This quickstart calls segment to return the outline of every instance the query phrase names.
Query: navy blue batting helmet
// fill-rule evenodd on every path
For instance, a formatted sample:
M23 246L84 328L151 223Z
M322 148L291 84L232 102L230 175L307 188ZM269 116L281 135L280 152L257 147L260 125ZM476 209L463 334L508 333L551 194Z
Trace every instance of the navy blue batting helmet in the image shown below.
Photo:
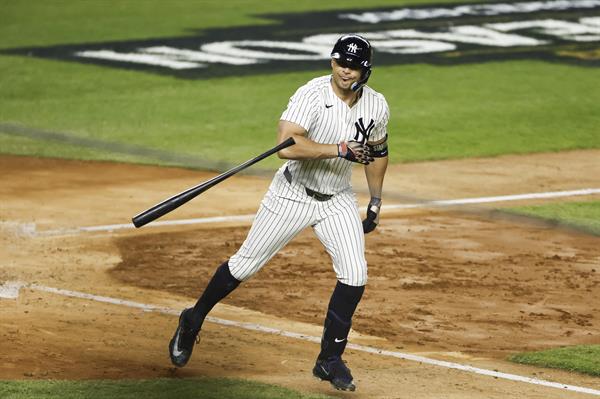
M357 91L366 83L371 73L372 51L371 45L367 39L357 34L348 34L339 38L335 44L331 53L331 58L335 60L340 66L358 69L362 71L361 79L352 85L352 90Z

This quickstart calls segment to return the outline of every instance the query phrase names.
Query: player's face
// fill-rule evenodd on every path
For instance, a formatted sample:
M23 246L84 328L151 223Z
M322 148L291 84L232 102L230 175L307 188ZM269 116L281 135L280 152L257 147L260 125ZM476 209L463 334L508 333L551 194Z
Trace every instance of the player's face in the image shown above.
M347 64L341 63L334 59L333 58L331 62L333 81L334 85L343 91L347 91L350 90L353 83L358 81L361 76L361 72L360 68L354 68Z

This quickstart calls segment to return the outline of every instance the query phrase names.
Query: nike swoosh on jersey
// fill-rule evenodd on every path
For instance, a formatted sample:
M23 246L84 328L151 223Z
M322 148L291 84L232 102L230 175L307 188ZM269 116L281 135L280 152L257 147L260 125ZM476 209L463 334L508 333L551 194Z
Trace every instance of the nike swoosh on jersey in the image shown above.
M325 106L327 109L333 107L333 104L329 105L325 104Z

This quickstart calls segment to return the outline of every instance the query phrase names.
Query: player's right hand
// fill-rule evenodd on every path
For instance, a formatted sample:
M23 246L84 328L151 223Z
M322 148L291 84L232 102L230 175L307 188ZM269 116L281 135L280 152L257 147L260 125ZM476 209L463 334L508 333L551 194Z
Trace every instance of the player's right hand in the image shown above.
M338 156L346 159L350 161L362 164L367 165L374 160L370 153L369 147L357 141L345 141L338 144Z
M367 208L367 213L366 217L363 221L363 229L365 234L372 232L376 228L379 223L379 215L381 207L382 202L380 198L375 197L371 197L371 199Z

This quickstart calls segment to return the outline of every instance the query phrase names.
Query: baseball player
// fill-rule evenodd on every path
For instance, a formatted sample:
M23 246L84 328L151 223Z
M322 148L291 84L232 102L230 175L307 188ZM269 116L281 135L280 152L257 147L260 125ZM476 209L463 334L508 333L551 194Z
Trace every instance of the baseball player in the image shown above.
M388 162L387 139L388 106L384 97L366 85L371 73L372 48L369 42L362 36L352 34L343 36L336 42L331 53L331 74L313 79L297 90L290 100L280 119L278 130L278 142L294 137L296 144L279 152L279 157L288 160L277 172L262 202L246 240L235 254L218 268L202 295L193 308L184 309L169 347L171 362L180 368L188 362L205 318L214 305L231 293L239 284L252 276L301 231L310 225L332 258L337 283L331 297L325 319L320 351L312 372L316 377L328 381L337 389L355 391L352 374L342 359L351 325L352 317L363 294L367 278L364 234L372 231L378 225L383 181ZM371 197L365 219L361 222L357 201L351 187L351 170L355 163L363 164Z

